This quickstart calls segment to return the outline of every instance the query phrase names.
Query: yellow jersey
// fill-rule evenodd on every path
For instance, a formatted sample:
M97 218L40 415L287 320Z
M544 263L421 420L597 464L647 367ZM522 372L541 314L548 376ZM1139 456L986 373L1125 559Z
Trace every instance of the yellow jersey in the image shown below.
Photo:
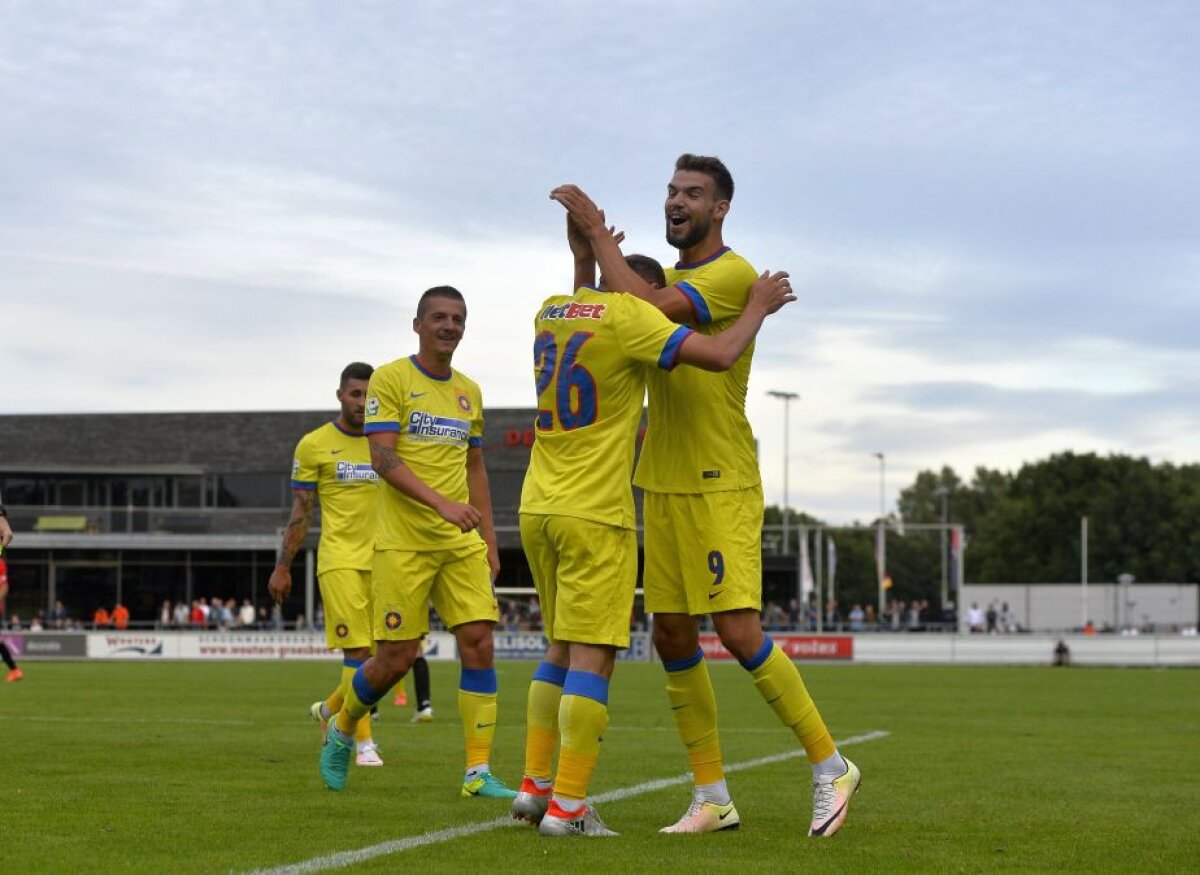
M656 369L648 373L649 408L648 426L634 481L637 486L652 492L687 494L743 489L759 485L760 479L753 436L744 408L754 346L750 345L730 370L718 373L687 367L670 373ZM667 282L686 296L693 308L695 330L712 335L730 326L742 312L757 274L751 265L726 246L701 262L677 265L666 271Z
M321 531L318 549L318 574L337 569L371 570L372 564L377 476L372 468L368 444L364 435L356 435L343 431L336 422L330 422L304 435L296 446L290 483L294 490L315 490L320 505Z
M535 319L534 373L538 396L536 435L521 495L520 512L570 516L629 529L637 528L631 485L637 430L643 408L647 366L670 371L676 364L679 348L692 329L672 323L657 308L630 295L582 287L573 295L550 296L541 306Z
M481 393L476 383L454 369L445 378L428 373L413 356L391 362L375 370L369 382L365 419L366 434L389 432L397 434L396 451L401 460L427 485L450 500L465 503L469 500L466 463L468 447L483 446L483 421ZM453 549L482 542L478 529L465 533L443 519L433 510L384 482L380 488L375 537L375 548L414 551Z

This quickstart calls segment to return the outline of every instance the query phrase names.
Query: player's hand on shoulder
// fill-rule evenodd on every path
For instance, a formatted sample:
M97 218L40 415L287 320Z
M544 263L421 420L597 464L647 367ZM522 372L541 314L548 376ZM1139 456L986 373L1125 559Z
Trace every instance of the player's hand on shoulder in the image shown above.
M775 313L788 303L795 301L796 297L792 291L788 273L784 271L771 272L765 270L751 286L749 300L757 305L762 306L767 314Z

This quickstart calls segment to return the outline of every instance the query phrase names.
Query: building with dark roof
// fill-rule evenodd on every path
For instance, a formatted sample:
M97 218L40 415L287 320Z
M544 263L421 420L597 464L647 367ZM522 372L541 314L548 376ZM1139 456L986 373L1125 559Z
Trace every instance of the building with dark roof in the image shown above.
M331 411L303 411L0 415L0 490L16 537L6 556L11 586L7 611L25 621L62 601L69 615L87 623L97 607L124 603L137 624L157 622L163 602L191 604L197 599L249 600L258 610L270 604L266 586L292 505L290 474L294 448L301 435L337 416ZM517 508L533 441L534 409L489 409L485 419L484 449L502 564L497 589L533 587L519 539ZM285 617L314 616L316 528L293 569L294 591L284 609ZM767 555L764 585L785 602L796 591L794 560Z
M76 619L89 620L95 608L123 602L137 621L157 620L162 603L218 598L266 604L266 584L292 504L290 480L292 453L300 436L336 416L336 411L244 412L14 415L0 416L0 488L16 537L7 555L11 588L8 611L25 619L61 601ZM531 586L516 527L520 490L532 443L532 409L495 409L487 412L484 449L504 570L499 585ZM316 540L314 531L293 575L298 584L311 572ZM298 585L284 613L312 615L303 586Z

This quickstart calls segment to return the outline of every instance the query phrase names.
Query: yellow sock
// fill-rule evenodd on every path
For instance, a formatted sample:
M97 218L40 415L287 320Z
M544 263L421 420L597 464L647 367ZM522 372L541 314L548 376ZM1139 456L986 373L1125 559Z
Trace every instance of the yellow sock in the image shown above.
M598 760L603 732L608 724L608 711L607 707L608 681L599 675L581 671L570 671L567 676L559 707L559 721L562 744L557 772L554 782L554 794L573 799L585 799Z
M698 648L694 656L681 660L666 662L668 696L679 735L685 746L696 784L710 784L724 779L723 760L718 734L716 701L707 664Z
M552 776L552 760L559 736L559 711L567 669L544 662L539 665L531 682L527 702L527 727L524 775L531 778L547 780Z
M350 666L344 659L339 684L331 693L325 701L326 708L330 714L336 714L342 709L345 698L345 690L350 684L360 662Z
M358 720L355 726L355 733L354 735L356 743L368 741L372 740L372 720L368 718Z
M464 731L466 751L466 769L470 769L488 763L492 746L498 709L498 697L496 693L477 693L459 689L458 694L458 703Z
M813 763L826 759L836 753L836 746L803 682L797 667L771 639L767 638L759 655L743 666L750 671L758 690L784 724L790 727L806 751L808 760Z
M371 706L375 704L382 695L371 688L360 668L355 671L350 681L344 689L344 703L337 716L336 726L344 735L357 737L357 726L361 719L369 713Z

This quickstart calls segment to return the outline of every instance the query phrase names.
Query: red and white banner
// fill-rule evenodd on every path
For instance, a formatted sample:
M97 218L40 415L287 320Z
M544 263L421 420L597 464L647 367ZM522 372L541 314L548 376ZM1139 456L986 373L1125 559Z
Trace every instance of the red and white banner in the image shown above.
M773 633L771 636L787 656L792 659L813 660L853 660L854 640L852 636L810 635ZM716 634L700 634L700 646L706 658L717 660L730 660L734 658L725 648Z

